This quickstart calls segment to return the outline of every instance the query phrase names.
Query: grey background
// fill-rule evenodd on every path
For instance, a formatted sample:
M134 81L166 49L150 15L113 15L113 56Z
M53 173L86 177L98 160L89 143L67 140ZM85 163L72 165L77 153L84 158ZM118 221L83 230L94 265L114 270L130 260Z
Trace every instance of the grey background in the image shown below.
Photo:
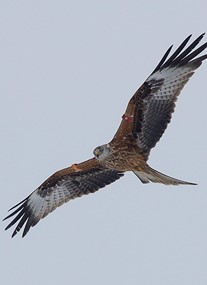
M148 76L171 43L176 47L191 33L196 37L207 30L206 1L87 1L6 1L0 0L0 84L1 178L0 182L1 196L0 216L5 218L8 208L20 201L36 188L50 175L57 170L90 158L95 147L110 140L119 124L129 98ZM1 284L133 284L157 284L161 285L172 284L207 284L207 229L206 148L207 141L206 130L206 106L207 102L206 79L207 63L204 63L182 92L173 119L161 141L151 153L150 164L154 168L174 177L199 183L198 187L170 187L152 184L144 185L131 173L126 174L124 178L92 195L86 196L64 205L39 223L23 240L19 234L14 240L10 238L12 231L3 232L7 222L1 223L0 263L1 269L0 280Z

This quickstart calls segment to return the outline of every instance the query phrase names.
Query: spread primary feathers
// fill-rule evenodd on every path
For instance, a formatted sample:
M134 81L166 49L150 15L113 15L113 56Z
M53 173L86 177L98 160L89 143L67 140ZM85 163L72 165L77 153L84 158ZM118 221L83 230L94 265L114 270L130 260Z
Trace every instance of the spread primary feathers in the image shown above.
M6 228L7 229L17 223L13 233L12 237L16 235L24 225L23 235L24 237L32 226L36 225L43 218L62 204L76 198L96 191L114 182L122 176L125 171L133 171L140 180L144 183L153 182L162 183L167 185L194 184L170 177L151 168L147 163L148 158L151 150L161 138L170 120L175 108L175 104L180 93L184 86L196 70L207 57L207 54L199 56L202 51L206 49L207 42L197 47L204 35L203 33L185 49L185 47L189 41L191 36L187 37L172 55L168 58L172 45L167 51L155 69L139 89L135 93L130 100L126 109L125 113L122 117L122 121L113 139L107 144L97 147L94 151L94 157L86 161L56 172L50 177L24 200L10 209L14 211L4 219L15 217Z

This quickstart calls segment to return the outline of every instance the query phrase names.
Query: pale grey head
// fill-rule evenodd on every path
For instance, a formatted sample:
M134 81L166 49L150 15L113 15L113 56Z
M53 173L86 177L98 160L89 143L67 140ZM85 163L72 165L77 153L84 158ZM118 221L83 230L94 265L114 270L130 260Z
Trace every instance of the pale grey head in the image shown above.
M110 156L111 152L109 144L106 144L99 146L94 149L93 153L96 159L101 162L105 160Z

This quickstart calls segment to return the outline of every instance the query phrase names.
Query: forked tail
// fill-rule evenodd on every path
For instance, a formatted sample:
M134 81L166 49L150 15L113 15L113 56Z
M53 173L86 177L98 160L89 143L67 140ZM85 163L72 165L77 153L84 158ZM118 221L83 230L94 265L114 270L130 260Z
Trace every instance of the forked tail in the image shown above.
M146 170L144 171L133 171L136 176L140 179L142 183L147 183L151 182L156 183L161 183L167 185L181 185L179 184L188 185L198 185L195 183L188 182L173 178L162 173L152 168L147 165Z

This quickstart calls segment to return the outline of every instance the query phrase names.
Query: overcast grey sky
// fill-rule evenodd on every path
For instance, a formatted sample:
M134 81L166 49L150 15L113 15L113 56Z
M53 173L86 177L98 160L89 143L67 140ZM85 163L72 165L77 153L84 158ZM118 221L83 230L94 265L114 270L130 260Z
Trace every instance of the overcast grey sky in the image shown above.
M4 218L9 208L27 196L50 175L57 170L90 158L95 147L110 140L119 124L129 98L152 71L168 47L173 44L177 47L185 37L192 33L194 38L207 31L206 11L207 7L206 1L160 1L63 1L38 1L6 1L0 0L0 82L1 178L0 182L1 194L0 216ZM161 141L151 153L150 162L151 166L171 176L198 183L197 187L181 186L177 187L152 184L144 185L132 174L127 174L124 178L92 195L82 197L62 206L32 229L23 240L19 234L15 239L10 238L12 231L3 232L7 222L1 223L1 264L0 284L76 284L103 285L107 284L154 285L207 285L207 219L206 154L207 137L206 132L207 117L206 112L207 98L206 83L207 65L206 61L184 89L178 103L173 119Z

